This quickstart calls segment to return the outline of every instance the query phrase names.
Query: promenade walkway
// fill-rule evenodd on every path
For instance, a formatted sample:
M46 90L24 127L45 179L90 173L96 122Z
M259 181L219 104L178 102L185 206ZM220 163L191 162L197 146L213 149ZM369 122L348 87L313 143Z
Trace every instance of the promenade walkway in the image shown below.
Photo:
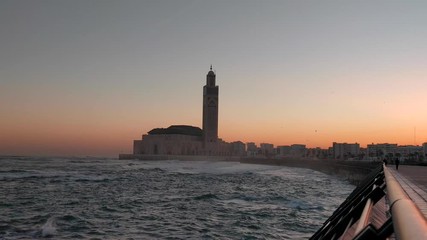
M416 166L400 165L398 171L395 170L395 166L389 165L388 168L394 176L399 182L402 187L411 200L414 202L424 215L427 219L427 166Z

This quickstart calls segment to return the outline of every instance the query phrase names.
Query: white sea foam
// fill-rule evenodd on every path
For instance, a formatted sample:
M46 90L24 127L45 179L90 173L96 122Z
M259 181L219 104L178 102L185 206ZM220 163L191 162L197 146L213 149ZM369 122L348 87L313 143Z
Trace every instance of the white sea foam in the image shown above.
M284 167L276 166L263 165L251 164L244 164L237 162L225 162L203 161L188 161L170 160L168 161L146 161L144 167L150 169L155 168L159 168L166 171L193 174L207 173L212 174L229 174L233 173L256 172L260 172L274 170L282 169Z
M54 217L50 217L42 227L41 232L42 237L50 237L56 234L55 219Z

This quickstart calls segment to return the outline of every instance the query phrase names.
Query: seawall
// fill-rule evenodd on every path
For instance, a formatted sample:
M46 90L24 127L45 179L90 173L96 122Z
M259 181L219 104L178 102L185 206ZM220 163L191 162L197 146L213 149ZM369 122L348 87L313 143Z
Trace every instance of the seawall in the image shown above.
M367 175L379 165L382 164L378 162L364 161L354 161L332 160L316 160L304 158L296 158L274 159L266 159L246 158L242 158L240 162L244 163L263 164L283 166L291 167L306 168L325 173L326 174L336 176L340 178L348 181L357 186L361 181L365 179Z

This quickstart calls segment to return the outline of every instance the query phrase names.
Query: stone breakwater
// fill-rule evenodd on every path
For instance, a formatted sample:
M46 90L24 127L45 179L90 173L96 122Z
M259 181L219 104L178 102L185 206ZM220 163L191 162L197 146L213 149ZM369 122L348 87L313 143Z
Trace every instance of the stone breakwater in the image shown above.
M118 159L128 159L151 160L171 160L194 161L228 161L252 164L259 164L281 166L304 168L315 170L326 174L335 176L347 180L353 184L357 185L374 169L381 164L380 162L360 161L323 160L318 160L303 158L282 158L278 159L274 158L253 158L241 157L219 156L213 156L167 155L144 155L120 154Z

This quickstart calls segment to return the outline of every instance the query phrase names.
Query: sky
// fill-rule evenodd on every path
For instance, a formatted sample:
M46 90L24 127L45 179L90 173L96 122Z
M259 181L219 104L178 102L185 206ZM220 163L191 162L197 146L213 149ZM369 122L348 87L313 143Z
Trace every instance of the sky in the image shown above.
M37 155L112 156L132 152L133 141L153 128L182 124L202 127L202 89L206 82L206 75L212 63L220 90L219 103L219 135L224 141L263 142L278 145L305 144L309 147L331 147L333 142L359 143L363 147L371 143L421 144L427 141L427 1L352 1L222 0L214 1L192 0L115 1L105 0L44 0L1 0L0 8L0 155Z

